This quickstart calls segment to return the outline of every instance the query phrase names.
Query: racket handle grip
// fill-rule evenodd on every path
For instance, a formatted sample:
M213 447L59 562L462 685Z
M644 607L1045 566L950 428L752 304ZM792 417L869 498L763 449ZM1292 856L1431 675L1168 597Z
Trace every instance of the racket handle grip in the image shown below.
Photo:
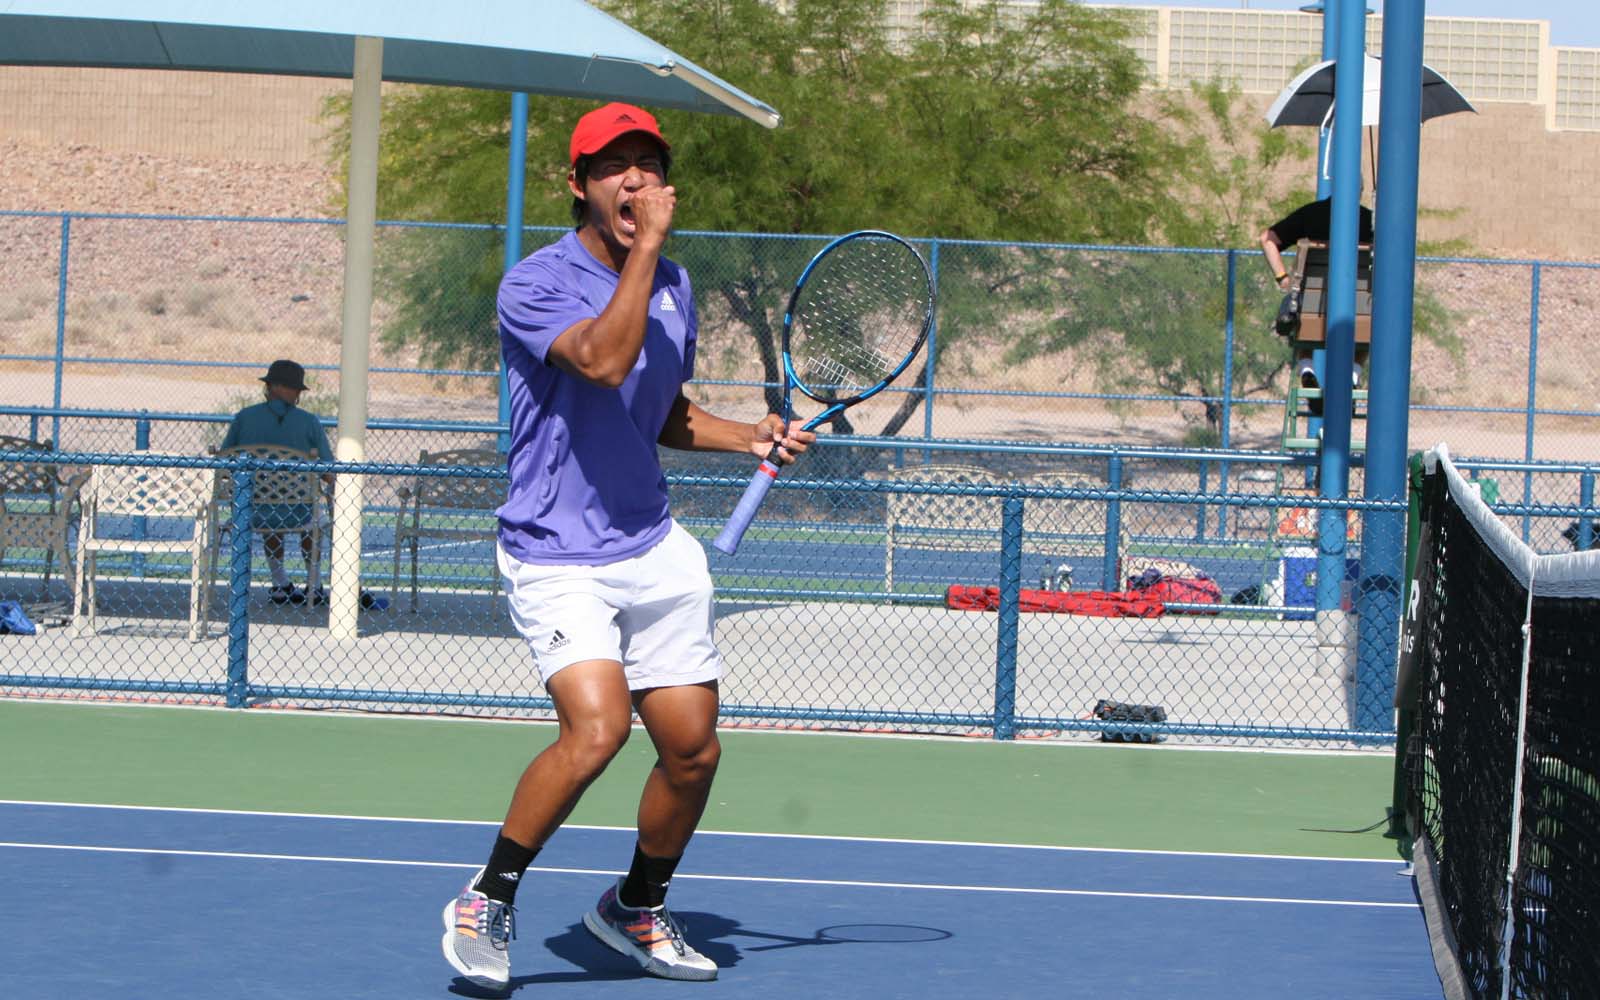
M736 552L743 535L752 522L772 484L779 474L777 463L765 459L758 468L722 530L713 542L714 547L723 553L731 555Z

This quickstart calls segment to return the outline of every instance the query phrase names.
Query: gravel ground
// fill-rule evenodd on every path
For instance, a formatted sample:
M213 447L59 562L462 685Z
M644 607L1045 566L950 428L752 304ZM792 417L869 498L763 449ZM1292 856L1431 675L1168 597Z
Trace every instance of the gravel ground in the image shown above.
M177 158L138 153L112 151L84 145L50 145L13 138L0 138L0 158L6 183L0 186L0 210L106 212L272 216L326 216L334 213L338 194L335 171L320 164L288 165L240 161Z
M80 355L255 363L290 356L312 365L338 365L342 246L338 226L77 219L73 222L67 350ZM0 138L0 210L328 218L337 213L338 178L330 166L185 159ZM1525 264L1423 263L1417 282L1450 310L1461 343L1453 350L1419 337L1414 346L1414 398L1419 404L1524 407L1527 401L1531 268ZM1546 265L1540 276L1538 405L1592 411L1600 394L1600 366L1593 365L1591 333L1600 317L1600 270ZM0 218L0 241L10 249L0 264L0 353L53 353L59 220ZM1185 429L1169 407L1146 408L1123 420L1063 406L1054 414L979 398L941 419L939 433L976 437L1045 434L1089 441L1175 442ZM251 387L251 374L235 368L143 369L135 386L123 369L73 369L65 398L71 405L110 404L131 393L152 409L215 409ZM487 418L494 412L491 381L374 375L371 415ZM1459 415L1421 410L1412 413L1412 444L1451 439L1464 454L1522 457L1524 421L1516 413ZM1544 458L1593 458L1596 418L1560 417L1540 420L1536 452ZM50 401L47 366L12 362L3 384L6 397L36 403ZM1240 444L1266 447L1276 438L1279 417L1262 412L1239 432ZM374 347L373 366L414 367L416 352ZM381 333L385 311L380 301L373 319ZM331 392L336 379L328 371L320 377ZM961 382L980 384L982 372Z

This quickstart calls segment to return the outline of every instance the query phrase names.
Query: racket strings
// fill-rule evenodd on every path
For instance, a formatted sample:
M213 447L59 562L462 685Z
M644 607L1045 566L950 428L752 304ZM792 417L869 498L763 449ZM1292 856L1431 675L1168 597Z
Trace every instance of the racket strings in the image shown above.
M807 280L791 317L789 350L798 380L814 395L842 397L861 393L893 376L920 344L930 308L930 289L926 267L912 249L894 240L859 239L841 245L820 261Z

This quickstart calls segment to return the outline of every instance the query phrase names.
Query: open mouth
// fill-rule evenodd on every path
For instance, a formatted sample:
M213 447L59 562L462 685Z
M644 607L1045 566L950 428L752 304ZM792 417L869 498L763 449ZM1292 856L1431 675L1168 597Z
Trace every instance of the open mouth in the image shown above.
M630 204L624 203L618 207L618 216L623 228L628 231L634 230L636 222L633 210Z

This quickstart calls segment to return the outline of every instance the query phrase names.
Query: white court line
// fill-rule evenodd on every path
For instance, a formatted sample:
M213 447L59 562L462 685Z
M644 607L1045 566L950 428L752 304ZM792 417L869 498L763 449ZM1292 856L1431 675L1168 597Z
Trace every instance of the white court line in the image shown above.
M487 535L480 539L465 539L453 541L435 541L417 546L419 552L436 551L480 545L494 542L494 538ZM378 545L374 550L392 554L394 547Z
M1417 909L1415 903L1118 891L872 881L812 879L679 873L673 877L677 880L697 880L768 884L1035 895L1251 903L1393 909ZM67 844L41 844L0 841L0 848L256 860L332 863L476 870L481 865L464 863L329 856L119 847ZM533 867L529 869L541 873L618 876L626 873L616 870L546 867Z
M994 842L736 831L701 830L695 831L695 836L772 839L948 847L964 847L1097 854L1109 854L1280 861L1297 861L1400 865L1399 859L1345 858L1337 857L1094 847ZM303 819L499 827L502 821L421 818L204 808L0 799L0 806L8 805L248 816ZM565 823L560 829L632 833L635 827Z

